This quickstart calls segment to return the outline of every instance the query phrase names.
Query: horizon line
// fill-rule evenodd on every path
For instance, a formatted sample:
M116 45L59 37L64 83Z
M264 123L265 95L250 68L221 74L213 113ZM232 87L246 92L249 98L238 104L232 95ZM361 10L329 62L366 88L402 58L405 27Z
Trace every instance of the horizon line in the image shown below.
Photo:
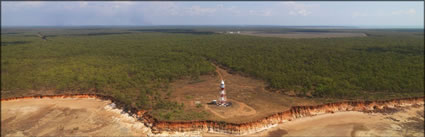
M336 28L334 27L365 29L371 29L375 28L380 29L424 29L424 26L414 25L246 25L242 24L238 25L232 25L228 24L230 25L1 25L1 28L16 27L26 27L24 28L31 27L144 27L165 26L227 26L248 27L252 26L265 27L269 26L276 27L295 27L293 28L300 27L314 27L321 28L319 27L328 28Z

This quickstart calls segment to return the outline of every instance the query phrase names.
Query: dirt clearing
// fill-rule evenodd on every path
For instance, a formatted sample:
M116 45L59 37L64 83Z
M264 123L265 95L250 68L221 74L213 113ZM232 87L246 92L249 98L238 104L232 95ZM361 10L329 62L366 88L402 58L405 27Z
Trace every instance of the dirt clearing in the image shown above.
M185 104L186 109L199 110L199 111L204 110L212 114L206 119L211 120L215 120L238 123L250 121L262 118L275 113L284 111L288 109L292 106L301 105L314 105L323 103L323 100L307 98L292 97L279 93L270 92L265 89L266 85L263 81L254 79L236 74L230 74L223 69L217 67L217 71L222 75L207 75L201 76L199 80L193 81L195 80L185 79L179 80L171 84L171 95L170 99ZM206 105L213 100L218 100L220 88L219 87L221 80L220 76L224 79L226 87L226 92L228 100L235 104L231 107L227 108L219 107L212 105ZM205 107L197 107L194 102L199 101Z
M254 116L256 113L255 109L252 108L243 103L233 100L227 100L233 103L232 106L227 107L223 107L214 105L205 105L205 108L215 115L220 117L221 118L225 119L229 118L247 116Z
M142 128L144 127L143 123L135 121L135 119L125 114L121 114L119 110L115 109L112 109L111 102L97 99L45 99L31 99L8 101L1 102L1 136L83 136L136 136L141 136L146 135L146 128Z

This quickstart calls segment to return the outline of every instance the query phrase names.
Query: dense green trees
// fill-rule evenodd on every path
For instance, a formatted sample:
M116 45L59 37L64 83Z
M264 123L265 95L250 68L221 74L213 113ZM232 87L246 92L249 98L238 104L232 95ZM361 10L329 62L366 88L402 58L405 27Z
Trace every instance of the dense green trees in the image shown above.
M208 58L216 61L233 70L242 72L267 81L272 89L283 90L295 90L301 93L308 91L313 91L313 95L322 97L355 98L361 91L378 92L384 92L388 94L410 94L423 95L424 83L424 42L423 37L415 36L397 36L354 38L312 39L294 39L262 38L246 36L228 35L217 35L216 38L209 38L216 40L213 42L206 41L193 46L193 53L200 53Z
M37 37L25 33L1 35L2 41L1 62L1 87L3 97L23 95L32 90L40 91L51 89L57 92L93 92L112 95L117 97L132 105L147 109L156 107L160 110L175 111L167 109L161 99L163 95L162 91L168 87L168 83L183 77L190 77L196 80L200 75L213 74L215 68L210 63L214 61L236 72L267 81L270 89L288 91L293 90L301 95L311 92L312 96L321 97L346 98L362 98L363 93L379 96L398 96L423 95L424 87L424 40L423 35L408 35L394 36L381 34L378 36L351 38L307 39L289 39L217 34L205 34L199 35L191 34L143 32L121 33L89 36L83 35L70 35L71 31L57 31L54 37L49 37L49 41L43 41Z

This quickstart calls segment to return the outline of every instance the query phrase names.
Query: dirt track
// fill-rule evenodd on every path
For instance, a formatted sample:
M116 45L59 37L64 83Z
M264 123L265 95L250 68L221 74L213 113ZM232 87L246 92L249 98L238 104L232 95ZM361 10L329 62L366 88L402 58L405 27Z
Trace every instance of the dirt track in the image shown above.
M1 123L2 127L1 132L1 136L67 136L71 135L76 136L82 135L97 136L137 136L146 135L142 123L136 121L131 117L121 114L117 109L111 109L110 101L104 101L96 99L30 99L28 100L21 100L1 102Z
M211 112L215 115L221 118L226 119L235 117L246 116L254 116L256 113L255 109L252 108L245 104L244 103L233 100L227 100L233 103L233 105L229 107L222 107L213 105L209 106L210 105L205 105L205 109L209 110Z

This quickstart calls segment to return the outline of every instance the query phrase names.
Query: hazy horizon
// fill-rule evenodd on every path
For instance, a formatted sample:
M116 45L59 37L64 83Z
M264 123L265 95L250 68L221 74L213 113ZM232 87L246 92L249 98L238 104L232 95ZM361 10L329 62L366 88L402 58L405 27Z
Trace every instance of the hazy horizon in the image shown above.
M58 25L41 25L37 26L21 25L15 25L17 26L11 25L3 25L0 27L5 28L27 28L48 27L54 27L52 28L59 27L57 28L66 27L64 28L69 27L71 28L76 27L158 27L162 26L167 27L270 27L289 28L320 28L341 29L424 29L424 26L336 26L316 25L292 26L290 25L66 25L62 26Z
M1 1L1 8L2 14L1 19L2 27L35 26L301 26L326 26L333 27L335 26L367 28L424 28L424 1L392 2L293 2L288 1L280 2L127 2L38 2L5 2Z

